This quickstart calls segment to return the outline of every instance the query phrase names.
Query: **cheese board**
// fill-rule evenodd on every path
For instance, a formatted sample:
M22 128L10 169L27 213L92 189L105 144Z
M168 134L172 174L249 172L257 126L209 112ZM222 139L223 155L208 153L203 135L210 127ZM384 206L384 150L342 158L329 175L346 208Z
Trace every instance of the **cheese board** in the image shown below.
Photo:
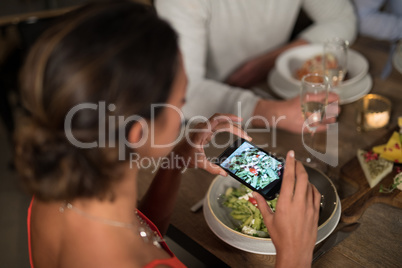
M402 191L398 189L393 190L391 193L380 192L380 187L388 187L394 183L394 178L398 172L396 165L392 170L392 172L387 175L377 184L372 189L370 186L366 178L365 174L357 157L356 156L344 165L341 169L341 179L350 184L357 189L355 193L341 200L342 207L341 220L346 223L350 223L357 222L367 208L374 203L384 203L402 209ZM382 139L381 141L375 143L370 147L365 149L368 151L374 146L384 143ZM386 138L387 138L393 133L391 132Z

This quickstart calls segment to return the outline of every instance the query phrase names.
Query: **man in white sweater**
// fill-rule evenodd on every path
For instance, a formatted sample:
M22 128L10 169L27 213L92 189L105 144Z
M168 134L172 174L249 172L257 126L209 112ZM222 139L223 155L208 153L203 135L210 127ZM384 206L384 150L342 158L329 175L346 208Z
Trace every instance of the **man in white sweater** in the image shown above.
M255 126L264 126L263 120L251 119L261 115L268 120L269 124L293 132L300 132L304 121L301 115L299 98L283 101L264 99L260 98L247 88L265 78L274 64L276 57L283 51L291 47L308 43L314 43L323 42L330 37L340 37L352 43L356 34L356 19L352 4L347 0L156 0L155 5L159 15L169 21L179 34L181 51L183 55L189 81L187 96L187 102L183 109L186 119L199 115L208 117L216 112L240 115L246 121L250 119ZM288 43L292 31L301 7L314 23L302 32L294 42ZM331 99L337 98L331 94ZM281 115L284 119L278 120Z

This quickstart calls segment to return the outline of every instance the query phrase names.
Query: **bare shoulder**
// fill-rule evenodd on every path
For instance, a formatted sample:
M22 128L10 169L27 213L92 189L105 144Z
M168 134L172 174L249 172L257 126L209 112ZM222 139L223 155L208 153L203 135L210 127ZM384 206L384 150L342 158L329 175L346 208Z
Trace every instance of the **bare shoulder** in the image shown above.
M76 217L70 218L68 213L60 213L58 210L59 205L46 205L36 204L32 214L31 233L34 265L40 267L142 267L156 259L166 259L171 257L164 250L160 249L149 243L145 243L138 233L131 229L117 227L107 225L82 217Z
M142 267L156 259L163 259L171 257L165 251L143 241L139 234L132 230L110 226L100 226L95 223L93 225L89 224L84 228L75 230L76 234L64 238L63 249L67 258L62 257L62 263L66 263L66 267Z

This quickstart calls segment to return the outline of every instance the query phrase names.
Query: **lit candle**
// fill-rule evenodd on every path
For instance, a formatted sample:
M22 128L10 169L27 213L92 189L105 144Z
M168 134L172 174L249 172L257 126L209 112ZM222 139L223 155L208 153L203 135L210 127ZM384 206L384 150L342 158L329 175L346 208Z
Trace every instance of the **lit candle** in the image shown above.
M385 127L389 122L391 114L391 104L390 100L380 95L376 94L368 94L359 101L358 106L358 114L357 119L358 127L358 131L362 131L373 130Z
M388 111L385 111L381 112L366 112L365 116L365 120L368 127L373 128L379 128L383 127L388 124L390 117L389 113Z

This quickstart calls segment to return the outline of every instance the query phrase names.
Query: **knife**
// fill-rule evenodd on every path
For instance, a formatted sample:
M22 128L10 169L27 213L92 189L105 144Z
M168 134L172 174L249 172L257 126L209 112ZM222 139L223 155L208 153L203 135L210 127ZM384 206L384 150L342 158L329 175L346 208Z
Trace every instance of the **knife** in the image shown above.
M201 208L202 208L204 201L205 197L204 197L191 207L190 210L195 213L196 212Z
M354 223L353 223L341 226L338 226L337 230L335 231L325 240L323 245L314 253L313 258L313 263L319 258L335 246L342 241L347 237L355 230L359 227L360 223L356 222Z

